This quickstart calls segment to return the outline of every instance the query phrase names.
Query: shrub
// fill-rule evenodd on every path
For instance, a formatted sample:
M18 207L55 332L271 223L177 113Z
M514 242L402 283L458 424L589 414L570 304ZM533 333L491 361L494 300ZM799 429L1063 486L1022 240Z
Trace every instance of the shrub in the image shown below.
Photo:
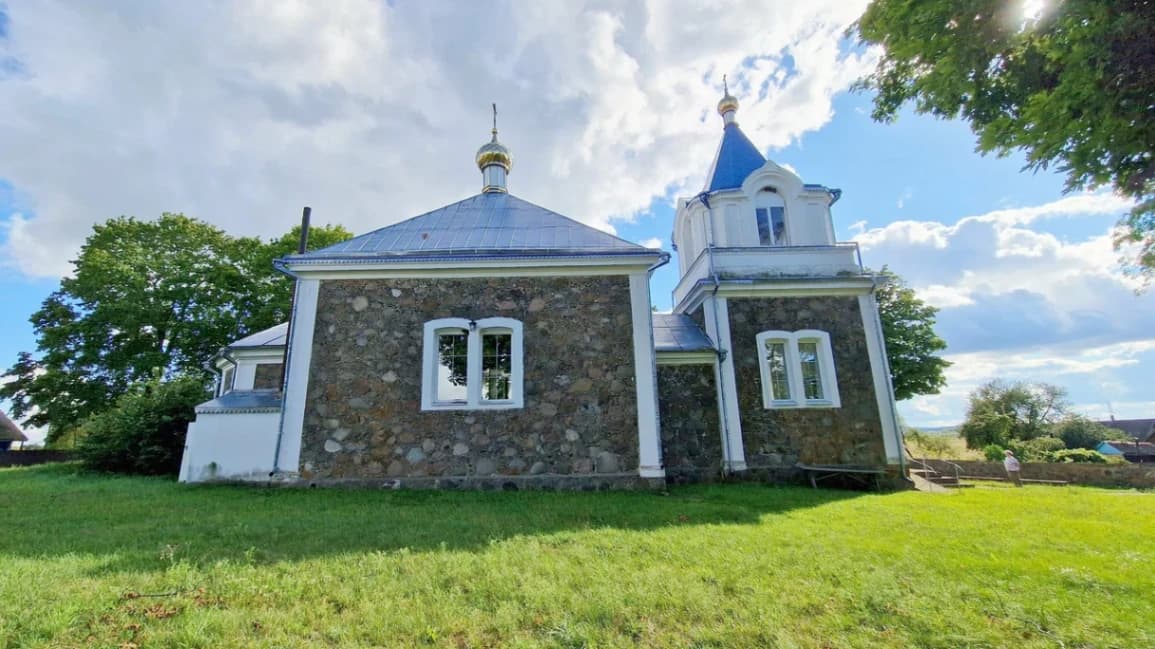
M112 409L87 419L82 426L82 435L77 450L86 468L103 471L151 475L175 475L179 470L188 424L194 417L194 407L209 397L201 378L188 376L165 382L155 380L141 383L119 398Z
M1004 448L996 444L990 444L982 448L983 456L989 461L1002 461L1004 457Z
M1051 455L1051 461L1061 463L1108 463L1108 458L1097 451L1080 448L1054 451Z
M1067 447L1062 440L1054 437L1039 437L1033 439L1012 441L1009 446L1018 458L1023 461L1044 462L1051 461L1051 454L1057 451L1063 450Z

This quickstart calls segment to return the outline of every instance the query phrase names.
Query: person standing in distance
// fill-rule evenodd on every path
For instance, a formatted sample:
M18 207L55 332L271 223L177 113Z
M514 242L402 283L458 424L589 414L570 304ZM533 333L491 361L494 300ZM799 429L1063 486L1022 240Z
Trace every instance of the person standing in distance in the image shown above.
M1020 462L1010 449L1004 451L1005 456L1003 463L1009 479L1016 487L1022 487L1020 472L1021 468Z

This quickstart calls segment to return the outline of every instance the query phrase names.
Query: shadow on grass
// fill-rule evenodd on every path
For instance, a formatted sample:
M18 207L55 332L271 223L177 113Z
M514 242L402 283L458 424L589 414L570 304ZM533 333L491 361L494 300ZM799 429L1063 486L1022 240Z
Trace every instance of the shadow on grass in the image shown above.
M331 555L399 550L474 550L504 539L596 529L649 530L670 526L759 523L761 517L858 497L861 493L746 484L678 487L665 494L654 492L491 492L316 490L231 486L187 486L163 479L112 477L80 473L74 466L58 465L0 471L0 554L32 558L95 554L103 559L99 573L159 570L180 559L200 566L224 560L246 563L268 563Z

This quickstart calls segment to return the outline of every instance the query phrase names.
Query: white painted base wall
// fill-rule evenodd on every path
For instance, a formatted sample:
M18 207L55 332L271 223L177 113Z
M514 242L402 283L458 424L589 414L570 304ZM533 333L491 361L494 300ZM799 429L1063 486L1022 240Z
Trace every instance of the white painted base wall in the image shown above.
M272 469L280 417L279 412L250 413L198 414L188 429L179 480L191 483L225 479L234 480L267 480Z

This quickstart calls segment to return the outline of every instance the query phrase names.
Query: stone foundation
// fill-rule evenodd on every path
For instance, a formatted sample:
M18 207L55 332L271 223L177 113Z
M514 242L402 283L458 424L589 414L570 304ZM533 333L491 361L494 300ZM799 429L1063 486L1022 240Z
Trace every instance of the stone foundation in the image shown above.
M710 364L698 365L661 365L657 367L662 450L667 479L670 483L713 481L721 478L722 448L714 366Z
M879 466L886 464L885 449L858 297L824 297L742 298L727 300L731 334L731 347L735 368L746 461L750 469L789 468L800 462L810 464L849 464ZM841 403L841 408L790 409L772 410L764 408L756 338L758 333L769 330L797 331L804 329L814 329L829 332Z
M403 484L441 480L472 483L482 478L521 484L514 476L530 476L547 485L557 476L614 476L637 471L637 414L629 282L626 276L544 278L335 280L321 282L313 345L301 453L301 476L310 481L402 479ZM426 321L449 317L480 319L499 316L521 320L524 330L524 408L506 410L421 411L423 325Z

